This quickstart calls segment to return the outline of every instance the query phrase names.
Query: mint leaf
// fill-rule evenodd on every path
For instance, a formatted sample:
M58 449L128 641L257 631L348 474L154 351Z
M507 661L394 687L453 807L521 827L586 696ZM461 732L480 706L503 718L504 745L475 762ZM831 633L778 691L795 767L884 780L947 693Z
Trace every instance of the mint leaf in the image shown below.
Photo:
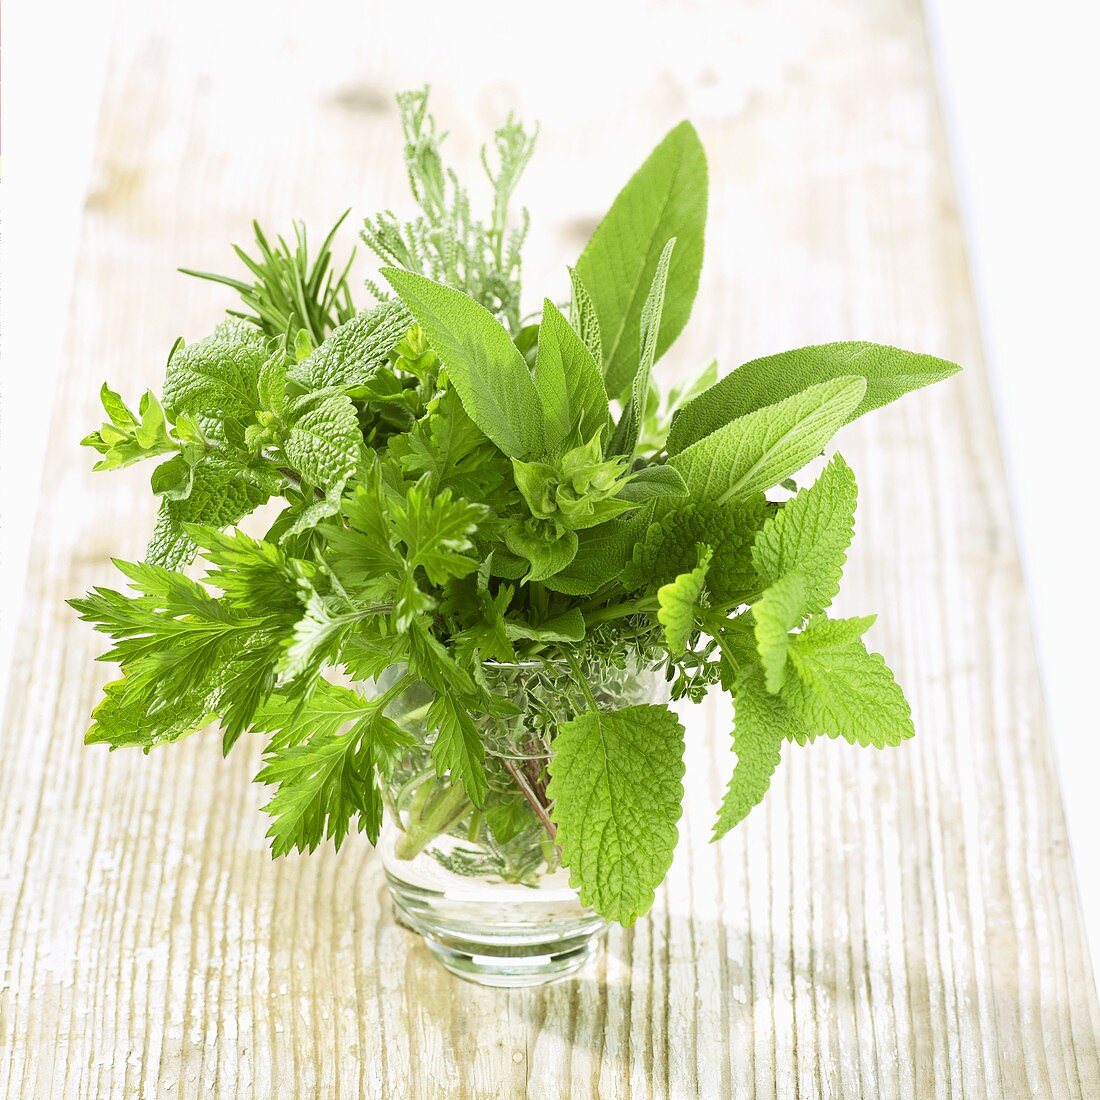
M679 240L669 272L665 311L654 359L662 357L686 325L697 289L702 262L707 201L707 170L705 154L693 126L683 121L668 133L624 187L596 229L576 265L576 271L594 301L601 334L605 385L609 397L620 397L633 379L640 359L642 310L658 266L661 251L671 237Z
M303 389L310 392L332 388L352 388L368 384L375 373L387 364L389 354L403 337L412 324L408 311L398 302L384 302L372 309L364 310L338 327L306 358L289 369L287 377Z
M840 619L829 619L821 615L814 615L800 635L803 644L811 643L816 646L826 648L841 647L859 640L876 621L877 616L873 615Z
M782 691L783 699L797 719L813 734L819 732L831 737L841 737L854 744L882 747L898 744L914 735L910 708L884 659L878 653L869 653L861 641L845 641L845 631L828 622L813 626L790 638L789 656L795 675L787 678Z
M103 698L92 712L93 722L84 737L85 744L107 744L111 750L126 747L137 747L147 752L155 746L170 743L199 730L217 718L209 706L208 695L200 690L191 692L169 705L163 705L153 711L134 698L125 677L105 685Z
M675 455L669 462L683 475L693 500L713 500L718 504L740 500L772 487L815 457L849 416L863 396L866 384L862 378L845 377L813 386L794 397L743 416Z
M278 541L295 545L290 540L318 525L321 520L337 514L340 509L340 497L359 460L363 439L355 409L350 398L342 394L335 394L320 400L312 396L298 402L287 428L279 434L286 463L301 479L301 500L287 517L287 524ZM312 497L316 488L322 494L320 500Z
M655 357L671 260L677 238L672 238L665 245L660 256L654 278L642 311L640 335L641 348L639 364L631 385L631 393L612 438L609 453L631 456L636 446L650 393L650 376Z
M761 585L751 557L753 541L769 514L763 495L757 495L736 506L719 506L703 501L678 505L637 539L631 558L622 571L622 581L627 588L655 588L695 565L699 543L711 546L714 552L707 577L707 586L716 605L731 606L747 600L759 592Z
M101 392L101 400L109 418L100 428L83 439L80 445L92 447L103 456L93 467L96 472L120 468L151 457L178 451L185 445L183 440L174 439L166 422L162 406L152 391L146 391L141 397L137 416L128 408L122 398L104 383Z
M570 882L579 889L581 900L606 918L629 926L648 909L672 861L683 794L683 728L673 713L660 705L641 705L610 712L588 711L561 725L553 744L548 793L554 803L552 812L564 865L571 869Z
M609 418L608 402L598 366L581 338L550 300L546 298L538 334L538 351L533 380L546 416L544 447L550 452L571 442L584 442L606 430Z
M278 348L275 352L269 356L261 368L257 380L257 393L261 409L277 417L282 416L286 402L287 358L284 348Z
M189 496L193 487L194 464L188 461L184 455L179 454L155 467L150 480L151 489L155 495L171 500L183 500Z
M505 329L488 310L464 294L414 273L393 268L382 268L384 276L416 318L442 362L468 413L481 430L509 457L522 458L539 455L544 448L543 407L527 365Z
M769 587L752 607L758 651L768 692L778 692L786 680L790 632L800 625L807 614L808 582L803 574L795 572L786 575Z
M332 395L320 401L308 400L299 410L281 434L281 447L288 464L301 478L304 485L322 490L326 499L304 510L287 532L287 537L295 535L338 511L340 497L348 480L356 468L362 438L354 404L346 395Z
M670 653L680 656L686 649L690 636L696 625L696 618L701 608L701 600L713 552L710 547L700 545L697 549L698 565L689 572L680 574L671 582L659 588L657 594L659 608L657 617L664 629L665 640Z
M190 345L178 345L170 356L163 391L163 405L174 421L183 413L210 417L219 421L248 421L260 406L257 386L260 373L269 356L268 340L257 328L238 322L223 322L209 337Z
M765 523L755 539L751 559L765 583L774 583L787 573L799 571L805 580L807 600L804 613L811 614L823 611L839 591L842 570L852 537L857 494L855 475L839 454L834 456L812 487L802 490Z
M194 467L190 491L184 499L164 499L147 551L147 561L171 569L181 569L195 558L196 546L185 528L187 524L200 524L219 529L235 524L267 500L272 486L261 482L264 473L271 473L243 461L230 452L218 450Z
M736 754L736 764L721 805L712 838L717 841L743 820L763 798L770 784L772 776L780 761L781 744L795 725L784 701L766 690L761 670L754 665L741 668L733 689L735 711L732 749Z
M101 402L110 420L111 424L120 429L136 428L140 421L129 408L119 394L111 389L105 381L101 388L100 394Z
M867 380L865 394L848 415L848 421L924 386L947 378L960 371L958 366L944 360L883 345L860 342L845 342L803 348L754 360L738 368L675 413L668 438L668 454L676 454L735 419L788 398L816 384L842 377L860 376Z

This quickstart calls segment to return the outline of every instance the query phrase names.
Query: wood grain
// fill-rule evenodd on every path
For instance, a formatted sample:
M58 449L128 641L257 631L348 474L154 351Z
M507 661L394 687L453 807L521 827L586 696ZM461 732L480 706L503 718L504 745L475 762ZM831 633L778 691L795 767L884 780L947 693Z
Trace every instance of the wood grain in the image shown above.
M1048 736L943 133L917 0L791 0L612 5L560 3L521 26L504 6L469 4L425 11L377 3L148 5L131 2L120 22L103 107L28 593L0 761L0 1097L794 1097L1098 1097L1097 1006ZM201 337L226 301L212 288L174 276L173 266L221 267L253 215L278 225L302 215L318 230L351 201L359 214L404 201L392 91L432 75L456 160L472 167L477 139L511 106L543 121L542 145L522 194L535 213L528 286L564 295L564 270L616 188L668 125L690 115L710 152L713 199L706 268L693 324L660 370L666 379L717 354L726 369L755 355L828 339L867 338L921 348L965 363L964 376L850 427L840 441L861 482L860 524L843 609L882 613L872 636L909 690L920 736L887 754L827 742L790 752L766 804L719 847L706 840L729 765L728 712L721 699L689 713L689 795L677 860L649 918L612 934L598 961L576 981L537 991L487 992L449 978L390 917L380 867L365 843L272 863L266 852L255 746L242 744L222 763L216 736L201 736L150 756L85 750L80 738L106 669L92 661L99 644L61 601L111 577L108 554L140 554L153 514L142 470L93 477L75 442L97 421L96 390L105 376L131 395L157 382L174 336Z

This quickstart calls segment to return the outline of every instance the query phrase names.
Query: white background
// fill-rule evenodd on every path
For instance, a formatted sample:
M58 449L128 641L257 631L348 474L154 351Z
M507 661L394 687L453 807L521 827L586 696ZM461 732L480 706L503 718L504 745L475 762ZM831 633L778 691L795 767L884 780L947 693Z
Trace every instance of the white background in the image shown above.
M1100 831L1100 725L1096 695L1100 598L1096 476L1100 429L1100 355L1094 333L1100 312L1100 162L1096 138L1100 83L1094 45L1100 38L1100 13L1077 0L1024 4L992 0L926 0L929 29L971 251L971 261L994 389L1080 885L1095 961L1100 951L1100 868L1092 850ZM116 11L113 0L57 6L19 0L3 5L3 239L0 287L0 671L14 647L28 551L72 279L83 199L87 187L102 84Z

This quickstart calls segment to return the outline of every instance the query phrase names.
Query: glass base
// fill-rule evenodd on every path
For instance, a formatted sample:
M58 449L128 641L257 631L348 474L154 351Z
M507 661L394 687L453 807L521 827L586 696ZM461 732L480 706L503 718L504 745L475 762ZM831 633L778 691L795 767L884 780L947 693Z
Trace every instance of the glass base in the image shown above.
M573 935L563 937L557 929L548 940L538 941L518 930L502 926L458 926L426 918L416 899L410 899L406 890L390 880L395 919L405 927L421 935L432 954L446 969L460 978L480 985L499 988L519 988L544 984L572 976L583 967L596 952L607 924L598 918L588 922L592 927L575 930Z
M395 831L391 826L384 831L380 846L397 922L422 935L428 948L443 966L458 977L484 986L512 988L540 985L576 974L595 953L608 923L580 903L563 870L544 876L535 886L460 876L442 865L427 851L413 859L399 859L394 853Z

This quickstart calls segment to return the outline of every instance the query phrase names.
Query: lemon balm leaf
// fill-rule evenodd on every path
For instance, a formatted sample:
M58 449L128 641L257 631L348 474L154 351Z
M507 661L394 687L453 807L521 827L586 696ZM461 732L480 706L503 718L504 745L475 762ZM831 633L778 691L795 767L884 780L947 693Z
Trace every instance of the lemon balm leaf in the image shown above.
M609 712L588 711L561 726L555 742L549 790L562 858L583 901L607 919L629 925L651 907L655 892L667 873L678 837L677 824L682 812L684 731L676 716L663 705L640 705Z

